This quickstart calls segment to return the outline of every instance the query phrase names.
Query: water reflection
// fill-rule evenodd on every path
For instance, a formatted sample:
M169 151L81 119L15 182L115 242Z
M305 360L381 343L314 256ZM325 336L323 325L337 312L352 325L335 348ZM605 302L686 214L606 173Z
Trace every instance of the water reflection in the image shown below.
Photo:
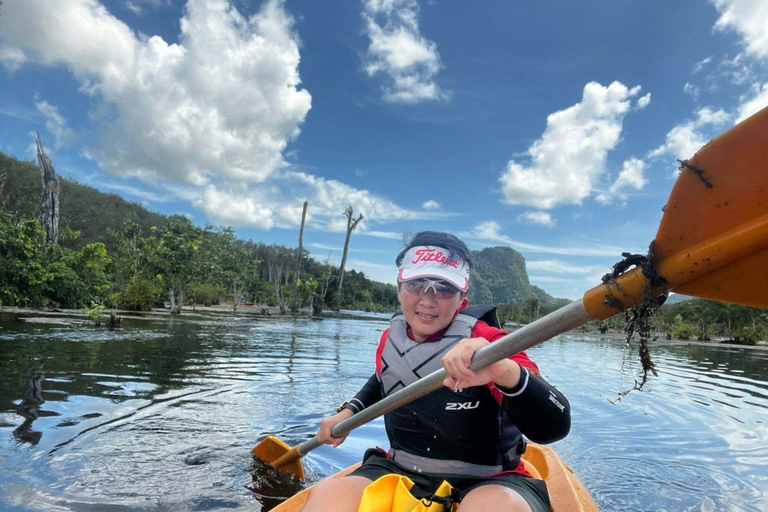
M55 325L21 322L14 316L0 314L0 497L0 510L196 510L268 508L295 491L298 481L266 488L259 472L252 472L251 447L266 435L276 435L292 446L312 437L320 419L355 392L371 375L376 342L386 323L376 316L366 320L253 319L243 316L193 314L176 319L124 319L122 328L112 331L83 324ZM566 393L574 410L573 434L554 447L584 481L604 510L705 510L768 511L768 429L764 420L768 399L768 354L764 351L688 345L651 346L660 373L640 392L631 392L614 406L609 402L631 385L639 366L635 356L628 357L620 340L576 334L561 337L530 350L546 377ZM378 420L355 431L340 450L321 447L302 461L310 483L358 461L367 446L387 444L382 421Z
M42 395L42 384L45 378L42 372L42 364L36 362L31 365L27 371L26 380L26 388L24 396L21 402L16 408L16 413L24 419L23 423L16 428L12 433L13 437L18 441L34 445L38 444L43 433L32 429L32 424L36 419L42 415L55 415L47 411L41 411L38 407L45 402Z

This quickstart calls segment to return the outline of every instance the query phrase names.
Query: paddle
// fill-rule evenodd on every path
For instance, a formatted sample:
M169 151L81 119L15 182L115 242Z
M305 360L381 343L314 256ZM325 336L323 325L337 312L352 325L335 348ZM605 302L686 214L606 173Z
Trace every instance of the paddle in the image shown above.
M723 134L702 148L691 160L681 162L681 172L670 195L653 247L653 268L665 282L663 286L652 286L639 266L585 292L582 298L482 348L475 353L470 368L475 371L592 320L601 320L669 291L704 298L758 307L768 307L768 170L768 107ZM438 370L336 425L331 434L338 437L386 413L439 389L448 375L444 370ZM271 435L252 449L253 453L269 465L303 479L304 473L299 459L321 444L314 438L292 448Z

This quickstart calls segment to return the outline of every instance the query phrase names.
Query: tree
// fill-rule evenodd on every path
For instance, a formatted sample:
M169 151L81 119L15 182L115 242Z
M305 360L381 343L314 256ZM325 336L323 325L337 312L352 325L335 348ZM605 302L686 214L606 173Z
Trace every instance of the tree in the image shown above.
M303 208L298 248L297 253L296 273L293 299L293 303L291 309L294 314L298 312L298 308L297 304L299 299L299 282L301 278L301 271L303 255L303 235L306 216L308 205L308 201L303 202Z
M292 260L291 255L291 251L282 246L271 246L266 249L265 253L269 271L269 280L274 284L276 300L281 315L286 315L286 306L282 291L283 280Z
M231 228L226 228L221 231L221 238L223 242L222 270L225 282L233 299L233 312L237 312L238 307L250 283L256 277L256 268L259 261L252 246L252 242L246 243L236 238Z
M347 218L347 226L345 243L340 267L339 272L337 291L338 300L336 304L341 305L341 300L342 288L344 276L346 260L350 241L351 235L358 224L364 217L362 213L358 216L357 220L353 220L353 210L351 205L344 212L344 214Z
M47 274L40 245L44 232L37 219L28 219L14 220L11 215L0 212L0 303L7 305L18 305L23 306L29 303L39 302L42 297L42 288L47 278Z
M56 174L51 161L45 153L38 132L36 141L37 149L37 155L42 177L41 212L42 225L45 232L45 237L42 241L46 244L56 244L58 240L59 218L59 180Z
M196 276L197 252L202 240L201 230L193 225L189 220L182 216L173 216L167 225L157 230L157 236L151 249L151 260L153 268L168 291L172 311L178 313L182 311L186 289Z

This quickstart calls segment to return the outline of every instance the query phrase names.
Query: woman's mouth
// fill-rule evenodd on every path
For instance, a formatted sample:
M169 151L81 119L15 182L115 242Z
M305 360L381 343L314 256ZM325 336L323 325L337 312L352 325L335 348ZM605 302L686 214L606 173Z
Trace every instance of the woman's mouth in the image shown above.
M417 312L416 314L422 322L430 322L437 318L437 315Z

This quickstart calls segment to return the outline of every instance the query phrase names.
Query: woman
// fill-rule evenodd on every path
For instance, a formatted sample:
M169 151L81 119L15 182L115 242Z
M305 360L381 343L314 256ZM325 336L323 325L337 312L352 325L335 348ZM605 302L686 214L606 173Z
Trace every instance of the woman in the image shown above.
M497 324L494 308L483 306L466 307L469 287L470 253L465 244L451 234L423 231L413 237L396 259L398 267L398 298L402 311L393 317L389 328L383 333L376 352L376 372L354 398L340 406L336 414L321 421L317 437L323 443L339 446L347 437L332 438L330 433L333 426L390 394L442 367L451 376L444 381L445 387L385 415L385 424L391 447L389 451L370 449L366 452L362 466L346 477L321 481L311 490L303 512L353 512L357 510L365 487L382 476L393 473L409 477L415 484L411 492L417 497L430 496L444 479L456 490L454 497L460 501L459 512L494 511L548 512L550 508L545 482L529 477L520 460L524 447L523 435L536 442L547 443L564 438L570 429L570 410L566 398L538 376L538 367L523 352L473 373L468 367L476 350L504 336Z

